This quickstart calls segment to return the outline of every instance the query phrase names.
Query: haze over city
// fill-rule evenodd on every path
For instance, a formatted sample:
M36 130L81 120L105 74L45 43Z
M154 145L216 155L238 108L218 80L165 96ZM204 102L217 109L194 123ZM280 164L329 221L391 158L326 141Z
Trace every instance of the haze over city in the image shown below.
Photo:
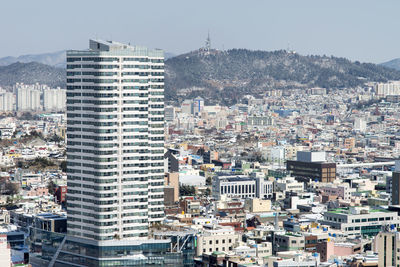
M323 1L319 0L241 1L152 1L88 1L9 1L1 4L0 95L0 267L106 267L385 267L400 266L400 104L399 1Z

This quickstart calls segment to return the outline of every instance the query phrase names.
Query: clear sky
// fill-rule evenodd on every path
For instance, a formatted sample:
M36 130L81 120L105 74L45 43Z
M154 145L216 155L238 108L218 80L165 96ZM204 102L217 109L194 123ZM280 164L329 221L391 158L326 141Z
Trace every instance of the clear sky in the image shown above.
M209 29L213 48L219 49L242 48L265 50L285 49L289 46L301 54L322 54L339 56L361 61L378 63L400 57L400 0L394 0L228 0L106 0L67 0L63 1L51 0L15 0L0 2L0 57L49 52L67 49L87 49L89 38L109 39L163 49L174 54L183 53L203 46Z

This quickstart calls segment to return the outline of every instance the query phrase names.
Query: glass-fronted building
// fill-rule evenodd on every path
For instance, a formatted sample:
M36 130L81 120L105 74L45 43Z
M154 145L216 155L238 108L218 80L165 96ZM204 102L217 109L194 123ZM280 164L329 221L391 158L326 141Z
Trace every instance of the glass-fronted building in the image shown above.
M187 267L194 266L194 258L196 243L196 238L194 234L190 233L179 235L163 236L163 238L142 240L96 241L67 236L64 234L56 233L38 229L31 228L31 234L28 241L30 249L30 263L33 267L46 266L64 267L79 266L89 266L93 267L112 266L162 266Z

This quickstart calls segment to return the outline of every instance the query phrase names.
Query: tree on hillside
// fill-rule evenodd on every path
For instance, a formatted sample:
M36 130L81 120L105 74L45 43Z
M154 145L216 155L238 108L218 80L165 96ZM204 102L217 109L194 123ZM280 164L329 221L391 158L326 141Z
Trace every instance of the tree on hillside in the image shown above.
M36 132L38 131L34 130L30 132L30 134L32 137L36 137L41 139L44 140L43 134L40 132Z
M48 182L48 183L47 187L49 191L49 194L54 195L56 189L56 185L52 179Z
M52 135L48 140L48 141L57 143L57 144L62 141L64 140L59 136L56 134Z
M196 190L194 186L187 185L181 184L179 187L179 195L182 196L194 196L196 194Z
M11 195L11 196L14 195L18 194L20 190L20 186L16 183L14 183L9 181L7 182L6 182L5 186L5 190L6 194Z
M29 163L29 166L33 167L42 168L42 169L48 167L52 166L56 166L56 164L52 161L46 158L42 157L36 157L33 161Z
M60 167L62 171L62 172L66 172L67 170L67 163L65 160L61 162Z

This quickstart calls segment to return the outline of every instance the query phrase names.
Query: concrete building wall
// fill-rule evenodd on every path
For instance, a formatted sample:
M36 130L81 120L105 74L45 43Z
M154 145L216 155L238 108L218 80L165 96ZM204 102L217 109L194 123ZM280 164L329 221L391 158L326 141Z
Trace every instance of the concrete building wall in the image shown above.
M320 258L321 262L326 262L333 254L334 256L334 243L332 242L320 242L322 243L317 243L316 248L316 252L320 254Z
M276 251L287 251L300 250L304 250L305 246L305 237L300 235L288 234L278 234L274 236L274 244Z
M214 230L207 230L203 233L197 236L198 240L198 245L196 251L196 255L199 256L204 253L209 254L216 251L221 252L228 252L232 250L235 246L239 239L238 235L232 229L228 230L220 229Z
M350 186L342 185L338 185L336 186L332 185L330 186L326 186L321 188L322 192L326 194L331 196L332 195L342 198L344 200L350 200L351 196L351 193L356 191L357 190L349 187Z
M297 161L308 162L325 162L326 160L326 153L324 152L305 151L304 151L298 151L297 154Z
M172 203L170 204L177 202L179 199L179 173L166 173L165 176L165 186L171 187L171 190L168 190L169 194L173 193L172 194L172 199L170 195L169 198L168 199L172 201Z
M246 199L245 204L245 208L251 212L256 212L254 213L261 212L266 212L271 211L271 200L264 200L257 198L253 198L255 199Z
M400 264L400 260L398 257L400 256L400 252L397 252L400 247L400 237L398 232L380 232L374 239L374 251L377 252L379 257L378 264L379 267L393 266L397 266Z
M7 242L7 235L0 235L0 266L11 266L11 251L9 246Z

